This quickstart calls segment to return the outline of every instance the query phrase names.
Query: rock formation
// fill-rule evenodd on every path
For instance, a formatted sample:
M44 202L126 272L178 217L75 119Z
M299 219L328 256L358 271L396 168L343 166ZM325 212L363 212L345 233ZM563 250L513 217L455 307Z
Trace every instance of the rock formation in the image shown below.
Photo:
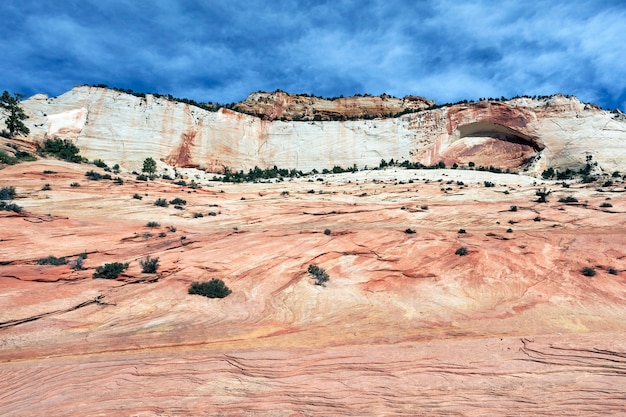
M140 181L123 170L119 175L123 182L86 179L88 170L104 171L92 165L42 159L0 168L0 184L15 186L15 200L23 212L0 211L0 415L7 417L36 416L336 416L554 416L624 415L626 356L626 245L626 181L616 177L611 185L571 183L570 188L524 176L462 170L381 170L302 178L284 182L235 184L204 181L205 173L198 173L202 188L182 187L169 180ZM233 292L222 300L187 294L191 282L222 278ZM131 264L118 279L92 279L95 267L112 262ZM85 253L83 269L38 264L50 255L73 261ZM315 284L306 271L311 263L325 269L331 278L324 287ZM148 256L160 259L156 274L142 273L140 262ZM185 199L182 209L155 206L156 199ZM536 202L539 187L551 191L546 203ZM83 115L68 109L67 119L82 122ZM595 277L581 274L584 267L594 268ZM576 197L580 202L562 203L564 197ZM468 249L465 257L455 254L460 247Z
M430 110L422 109L432 103L422 98L360 97L331 100L277 93L269 94L256 93L234 107L261 117L222 108L214 113L192 105L149 95L139 97L109 89L82 86L55 98L37 95L23 102L24 109L30 116L28 126L35 141L58 137L72 139L88 159L100 158L109 163L137 169L145 158L154 157L164 166L193 167L219 173L227 167L233 170L248 170L255 166L289 168L307 171L336 166L377 167L381 160L410 161L430 165L443 161L448 165L469 163L521 170L535 176L548 167L577 169L583 166L588 155L592 155L599 171L610 172L623 166L625 161L626 121L614 114L580 102L575 98L558 95L540 99L518 98L503 102L493 101L452 105ZM377 117L371 120L299 121L278 119L315 118L315 114L340 118ZM394 117L384 115L407 109L416 112Z

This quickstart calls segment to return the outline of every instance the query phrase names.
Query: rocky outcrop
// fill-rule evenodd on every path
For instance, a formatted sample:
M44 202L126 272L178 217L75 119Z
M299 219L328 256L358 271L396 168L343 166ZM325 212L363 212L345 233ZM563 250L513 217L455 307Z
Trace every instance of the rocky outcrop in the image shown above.
M322 121L356 119L369 119L393 116L400 113L423 110L433 105L434 101L415 96L407 96L401 99L384 94L380 96L355 96L346 98L342 97L333 99L327 99L319 97L306 95L293 95L280 91L272 93L259 92L251 94L242 102L235 104L234 109L241 112L259 117L265 120L276 120Z
M581 103L575 98L558 95L538 100L521 98L504 102L492 101L454 105L391 117L383 117L369 120L325 121L270 120L291 115L335 114L340 108L344 115L358 115L366 109L369 115L390 110L384 103L421 108L430 102L417 98L362 97L329 101L281 93L252 95L239 106L262 116L258 117L223 108L216 112L150 95L139 97L108 89L82 86L55 98L37 95L22 103L30 118L27 123L33 140L61 137L73 140L86 157L137 169L145 158L152 157L170 166L195 167L219 173L226 167L236 170L247 170L255 166L266 167L296 168L305 171L340 166L377 167L381 159L417 162L429 165L444 161L447 165L470 163L523 170L536 175L547 167L578 169L584 165L589 154L598 165L598 169L607 172L621 169L626 161L626 120L594 106Z

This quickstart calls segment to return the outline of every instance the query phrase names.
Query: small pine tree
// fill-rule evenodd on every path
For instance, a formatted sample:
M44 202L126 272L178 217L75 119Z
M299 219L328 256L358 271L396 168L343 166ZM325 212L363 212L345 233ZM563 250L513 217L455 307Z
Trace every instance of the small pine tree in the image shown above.
M153 158L149 157L143 161L143 167L142 172L145 172L149 174L154 174L156 171L157 166L156 162Z
M0 107L9 113L5 121L6 126L9 130L9 135L12 137L22 134L26 137L30 132L29 130L22 121L28 118L21 107L20 108L19 103L25 96L16 92L12 97L6 89L0 98Z

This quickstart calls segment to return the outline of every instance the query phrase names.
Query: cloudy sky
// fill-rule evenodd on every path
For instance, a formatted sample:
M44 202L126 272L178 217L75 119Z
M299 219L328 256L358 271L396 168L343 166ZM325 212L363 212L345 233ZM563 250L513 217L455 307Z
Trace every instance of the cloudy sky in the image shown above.
M527 95L571 94L605 108L626 110L626 2L618 0L475 1L445 0L98 0L0 0L0 90L30 94L41 92L56 96L80 84L102 84L142 92L156 92L194 100L227 103L243 100L250 92L282 90L294 93L307 93L329 97L359 94L421 95L441 103L484 97Z

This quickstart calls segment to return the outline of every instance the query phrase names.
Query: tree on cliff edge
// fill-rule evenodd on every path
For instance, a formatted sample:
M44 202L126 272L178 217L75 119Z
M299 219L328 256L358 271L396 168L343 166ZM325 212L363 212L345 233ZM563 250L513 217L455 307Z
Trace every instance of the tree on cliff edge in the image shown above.
M145 159L143 163L143 167L142 171L147 173L150 174L154 174L156 171L157 166L156 162L153 158L149 157Z
M21 107L19 107L19 103L23 97L25 96L16 92L12 97L6 89L0 98L0 106L9 113L5 122L9 131L10 138L18 134L29 135L29 130L22 121L28 118Z

